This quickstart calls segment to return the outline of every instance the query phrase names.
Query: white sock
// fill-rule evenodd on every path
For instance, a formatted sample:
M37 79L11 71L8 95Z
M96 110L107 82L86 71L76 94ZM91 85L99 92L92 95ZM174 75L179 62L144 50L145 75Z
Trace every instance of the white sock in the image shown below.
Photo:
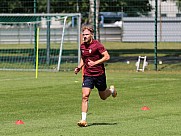
M86 117L87 113L86 112L82 112L82 120L86 121Z
M114 88L110 88L109 90L110 90L113 95L114 89Z

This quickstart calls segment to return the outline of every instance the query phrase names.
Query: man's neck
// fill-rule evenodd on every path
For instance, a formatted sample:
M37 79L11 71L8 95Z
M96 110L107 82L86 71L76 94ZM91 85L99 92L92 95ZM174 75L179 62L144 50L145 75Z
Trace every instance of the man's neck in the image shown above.
M89 45L93 42L93 39L91 39L90 42L87 42L84 44Z

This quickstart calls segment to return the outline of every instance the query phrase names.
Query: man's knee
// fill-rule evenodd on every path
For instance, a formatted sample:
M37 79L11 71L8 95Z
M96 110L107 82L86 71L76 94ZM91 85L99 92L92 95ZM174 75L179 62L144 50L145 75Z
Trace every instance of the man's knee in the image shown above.
M89 94L83 94L82 99L82 101L87 102L89 98Z

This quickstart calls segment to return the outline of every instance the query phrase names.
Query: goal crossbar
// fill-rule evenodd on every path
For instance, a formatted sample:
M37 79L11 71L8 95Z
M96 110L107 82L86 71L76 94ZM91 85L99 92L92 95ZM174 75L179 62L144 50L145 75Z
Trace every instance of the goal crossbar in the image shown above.
M47 18L48 17L56 17L60 19L59 17L63 17L61 18L68 17L72 17L76 16L81 17L81 14L79 13L69 13L65 14L65 13L54 14L48 13L50 14L8 14L4 13L6 14L2 13L4 14L0 14L0 22L3 23L15 23L19 22L17 23L22 22L37 22L41 21L41 17ZM24 17L29 17L26 19L24 19ZM18 17L18 19L15 18ZM8 19L11 18L11 20ZM50 19L47 20L50 21Z

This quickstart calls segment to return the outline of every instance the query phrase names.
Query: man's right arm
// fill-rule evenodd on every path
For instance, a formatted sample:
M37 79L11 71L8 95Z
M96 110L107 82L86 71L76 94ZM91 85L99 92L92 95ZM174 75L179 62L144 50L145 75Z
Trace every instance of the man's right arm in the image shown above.
M84 65L84 63L82 59L81 57L80 62L78 66L78 67L75 68L74 73L77 74L81 69Z

